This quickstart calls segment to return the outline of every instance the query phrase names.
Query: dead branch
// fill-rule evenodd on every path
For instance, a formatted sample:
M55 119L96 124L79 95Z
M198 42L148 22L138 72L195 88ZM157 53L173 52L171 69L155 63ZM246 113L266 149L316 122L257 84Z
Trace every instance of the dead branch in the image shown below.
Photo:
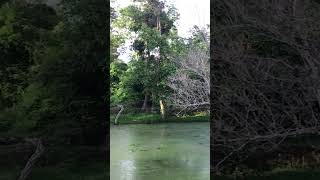
M320 127L320 95L319 91L320 87L320 53L319 32L320 23L317 19L320 15L317 9L320 5L312 0L302 1L298 0L268 1L259 1L249 0L245 1L229 0L214 0L213 5L213 32L211 32L213 38L212 55L213 59L211 72L211 105L214 112L212 122L212 148L214 152L213 165L221 169L228 164L236 165L258 152L274 151L287 137L296 137L311 134L318 134Z
M189 51L186 56L180 58L177 62L178 66L179 66L178 70L174 75L170 77L167 84L173 90L173 94L169 100L174 106L181 108L181 111L177 114L179 114L183 111L196 109L200 107L205 107L209 109L210 100L209 102L210 93L210 72L209 55L203 50L198 49L194 48Z

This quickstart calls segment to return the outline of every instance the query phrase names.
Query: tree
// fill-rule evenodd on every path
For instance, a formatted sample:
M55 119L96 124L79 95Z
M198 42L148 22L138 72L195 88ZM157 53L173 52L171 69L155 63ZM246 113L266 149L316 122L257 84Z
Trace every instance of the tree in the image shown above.
M53 56L53 59L47 58L39 72L38 77L47 88L51 86L57 91L52 91L53 95L49 94L50 98L54 98L59 97L62 108L60 113L66 117L59 117L59 121L63 126L65 123L64 119L68 118L75 131L79 133L71 134L67 127L64 132L71 136L76 136L75 142L95 145L105 143L107 127L106 123L107 113L105 106L106 102L104 101L106 93L106 76L107 56L106 52L108 41L106 35L105 28L108 24L106 19L108 12L105 7L105 1L101 0L95 1L86 0L82 1L67 1L62 1L61 9L63 13L61 28L56 31L52 36L59 41L49 45L46 52L52 57L53 53L59 50L58 56ZM44 53L42 57L44 57L48 54ZM43 79L44 76L49 79Z
M17 128L17 132L22 132L29 135L42 136L48 140L48 143L99 145L106 142L107 122L106 123L107 113L105 98L107 94L106 88L107 64L107 47L108 41L105 35L105 27L107 27L106 17L108 12L104 7L105 1L62 1L59 14L55 14L55 18L47 18L50 19L56 19L55 24L49 25L42 22L44 17L36 16L33 20L30 15L33 11L27 8L37 8L42 7L44 15L46 13L52 16L55 11L43 4L36 4L22 3L22 1L13 1L22 4L25 9L20 9L19 13L22 12L27 13L25 17L18 18L27 22L40 23L41 27L37 34L30 32L26 33L28 39L25 42L32 45L28 52L29 57L28 62L32 62L28 68L28 83L26 84L20 99L15 104L12 111L24 118L17 118L14 127ZM36 35L33 42L30 38L33 34ZM29 25L23 28L24 30L34 26ZM16 30L21 33L21 28ZM13 60L18 60L17 55ZM49 31L43 31L45 27Z
M142 62L140 67L145 67L146 70L139 69L140 73L144 72L143 90L144 96L144 101L141 108L144 112L150 110L150 101L155 102L161 98L165 83L164 82L166 77L163 72L168 72L171 67L166 56L170 51L168 40L172 31L170 30L174 27L173 23L177 18L177 14L173 6L168 6L157 0L153 0L149 1L139 1L139 6L132 5L120 10L120 17L115 21L114 25L119 28L126 29L136 34L136 36L132 45L133 50L135 51L138 58ZM165 5L169 10L164 12ZM156 58L161 53L161 58Z
M175 74L170 77L168 82L168 86L173 90L173 94L169 98L171 102L175 107L179 107L185 110L191 110L206 106L207 111L210 104L209 98L210 96L210 81L209 60L209 56L204 52L198 49L190 49L189 52L178 61L178 69Z
M33 53L42 42L38 40L42 35L48 32L57 23L58 17L53 9L42 4L29 4L23 1L10 1L2 3L0 10L0 22L1 26L0 31L0 46L1 52L0 59L0 110L12 107L19 99L24 89L27 85L30 77L29 73L29 69L33 64Z
M188 47L186 54L181 54L175 61L177 64L176 72L168 78L168 82L167 83L173 92L169 97L169 101L176 107L183 109L179 113L182 111L190 111L195 109L202 108L209 110L210 100L209 101L210 93L210 72L209 49L209 39L206 30L201 30L197 27L195 27L193 32L193 36L189 38Z
M113 61L110 65L110 75L111 97L111 104L115 103L113 102L117 102L121 101L119 97L119 91L121 91L120 86L121 80L122 80L124 75L128 68L128 65L125 63L119 60L115 61Z
M32 143L36 147L35 153L31 155L25 167L21 172L19 179L26 179L37 159L44 153L51 155L57 153L53 149L57 147L67 148L71 146L85 146L90 149L100 147L106 152L107 146L107 115L106 100L108 96L106 76L108 71L109 59L107 54L108 34L105 30L108 25L107 18L109 12L104 0L93 1L89 0L70 0L64 1L55 9L45 4L40 0L9 0L0 2L0 116L0 125L1 135L16 136L20 137L3 138L5 143L9 142L16 149L20 149L20 144L27 144L21 149L26 152ZM45 152L44 148L51 149ZM5 151L11 153L10 149Z
M216 173L228 166L234 167L244 160L266 151L273 152L280 149L287 138L291 137L314 134L319 130L318 124L319 110L319 74L318 69L319 65L319 41L314 39L319 39L318 32L314 31L319 25L318 16L319 3L313 0L303 1L264 1L263 3L255 1L224 1L216 0L214 4L212 24L214 28L213 35L211 81L212 90L211 98L212 106L214 110L212 128L213 135L212 148L215 155L212 162Z

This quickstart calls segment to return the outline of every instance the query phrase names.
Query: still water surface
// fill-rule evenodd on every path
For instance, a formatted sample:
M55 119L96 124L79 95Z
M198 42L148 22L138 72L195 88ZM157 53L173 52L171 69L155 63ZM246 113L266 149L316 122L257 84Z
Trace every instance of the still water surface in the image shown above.
M110 154L111 158L110 167L110 172L111 180L210 180L210 152L209 123L168 123L166 124L149 124L111 126L111 132L110 137L111 141L110 148Z

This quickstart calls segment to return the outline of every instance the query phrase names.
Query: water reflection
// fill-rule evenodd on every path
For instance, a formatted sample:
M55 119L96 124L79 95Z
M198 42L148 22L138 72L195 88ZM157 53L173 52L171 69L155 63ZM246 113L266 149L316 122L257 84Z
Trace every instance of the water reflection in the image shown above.
M168 124L146 125L133 125L111 126L111 168L111 180L164 180L162 179L171 180L209 180L209 169L210 171L209 158L210 151L209 144L209 123L191 123L175 124Z
M134 173L136 168L134 164L134 161L130 160L121 160L120 163L120 173L121 179L129 180L133 180Z

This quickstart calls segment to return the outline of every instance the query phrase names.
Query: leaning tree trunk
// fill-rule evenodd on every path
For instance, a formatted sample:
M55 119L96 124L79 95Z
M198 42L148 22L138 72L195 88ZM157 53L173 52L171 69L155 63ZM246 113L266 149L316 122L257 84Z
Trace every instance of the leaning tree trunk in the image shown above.
M40 139L27 139L26 141L31 143L36 146L36 150L35 151L31 156L26 164L24 168L21 172L19 177L18 180L23 180L27 179L27 178L30 174L33 167L36 162L40 157L42 155L44 151L44 147Z
M121 114L124 109L123 105L118 105L118 106L120 109L118 113L115 118L114 123L116 126L118 123L118 118L119 118Z

